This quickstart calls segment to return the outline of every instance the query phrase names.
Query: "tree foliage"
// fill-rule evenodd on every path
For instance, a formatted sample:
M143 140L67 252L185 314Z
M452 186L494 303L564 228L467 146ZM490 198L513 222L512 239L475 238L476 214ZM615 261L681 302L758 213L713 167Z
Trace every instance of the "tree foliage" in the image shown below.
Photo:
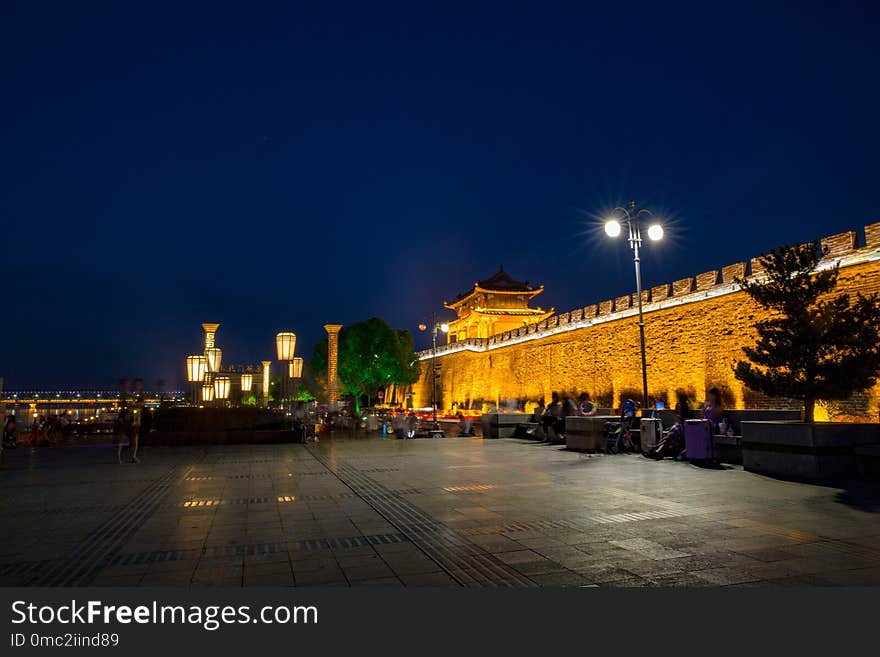
M359 410L361 397L374 398L379 389L389 385L407 386L417 382L420 372L419 363L413 352L413 339L408 331L392 329L383 319L374 318L344 327L339 335L338 376L341 385L340 392L352 395ZM323 340L315 346L311 366L316 375L326 377L327 367L327 341Z
M771 397L786 397L804 401L804 421L813 422L816 400L840 400L873 386L880 371L880 305L876 294L866 297L859 294L853 299L846 293L828 299L838 283L839 266L816 271L823 254L819 241L796 246L782 246L759 258L767 279L747 280L737 279L743 290L763 308L772 312L771 317L755 324L758 336L755 346L742 348L748 360L735 363L735 376L749 388Z

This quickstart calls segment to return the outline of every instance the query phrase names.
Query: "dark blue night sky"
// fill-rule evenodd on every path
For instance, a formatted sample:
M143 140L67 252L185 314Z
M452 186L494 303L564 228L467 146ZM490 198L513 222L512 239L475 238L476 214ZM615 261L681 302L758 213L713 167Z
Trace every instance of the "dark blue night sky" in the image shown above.
M512 275L547 286L538 301L563 311L634 290L630 250L596 232L595 216L631 195L666 216L667 242L648 245L643 261L649 286L753 256L773 246L847 230L878 220L880 59L877 3L757 4L589 3L194 3L62 2L4 1L0 20L3 74L0 132L3 312L0 328L0 371L8 388L107 385L124 376L180 381L185 354L199 350L202 321L218 321L225 362L252 362L273 356L275 331L294 329L306 357L328 322L348 323L376 315L411 331L431 311L503 264Z

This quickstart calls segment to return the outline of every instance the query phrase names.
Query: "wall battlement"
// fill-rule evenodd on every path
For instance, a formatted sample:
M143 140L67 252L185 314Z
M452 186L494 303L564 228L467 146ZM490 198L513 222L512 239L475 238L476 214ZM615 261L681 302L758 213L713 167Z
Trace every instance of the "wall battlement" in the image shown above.
M586 390L616 406L621 393L640 397L637 326L631 319L638 314L636 293L632 293L554 315L538 323L481 339L473 339L438 347L440 406L447 409L455 405L471 407L475 402L496 403L501 399L534 400L549 396L552 391ZM754 341L754 324L764 313L735 284L736 277L759 277L764 273L757 257L642 290L648 345L648 373L652 396L669 404L676 388L685 387L699 400L710 385L721 386L732 407L779 405L744 389L732 376L733 363L742 357L742 347ZM839 292L880 292L880 221L864 228L864 242L859 244L854 230L829 236L821 240L828 253L819 267L841 266ZM844 402L842 415L876 417L878 391L870 391L865 398ZM414 388L417 405L430 398L426 367L421 380ZM430 350L418 353L422 361L431 358Z

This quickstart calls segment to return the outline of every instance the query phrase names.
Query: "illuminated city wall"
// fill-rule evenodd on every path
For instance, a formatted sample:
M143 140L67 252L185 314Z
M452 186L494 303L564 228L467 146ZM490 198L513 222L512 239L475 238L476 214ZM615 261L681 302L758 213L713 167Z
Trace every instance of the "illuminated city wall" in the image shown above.
M538 324L484 339L438 348L438 402L443 409L488 407L511 400L530 405L542 398L549 399L552 391L566 392L587 391L604 406L619 406L621 397L642 398L635 293L554 316ZM675 388L684 387L696 400L703 400L707 387L719 386L730 408L789 408L800 406L787 400L767 399L744 388L733 376L734 361L743 358L742 347L754 341L754 323L767 315L732 283L739 274L761 275L758 261L728 266L644 291L649 391L652 397L672 405ZM837 292L880 292L880 222L866 228L865 246L855 249L855 233L849 232L824 239L830 253L824 264L840 263L841 270ZM830 409L836 419L877 418L880 386ZM431 404L429 352L422 352L422 377L414 387L414 404L420 408ZM817 419L824 419L823 409L817 407Z

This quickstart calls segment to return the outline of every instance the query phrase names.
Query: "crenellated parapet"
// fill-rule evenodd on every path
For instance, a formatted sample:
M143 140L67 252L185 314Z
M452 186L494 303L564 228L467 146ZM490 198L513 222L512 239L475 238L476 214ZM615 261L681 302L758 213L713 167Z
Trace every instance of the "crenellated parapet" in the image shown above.
M637 294L633 293L601 301L563 313L553 314L533 323L484 338L465 339L438 348L438 355L463 351L486 351L525 341L540 340L548 336L622 318L637 313ZM674 305L697 302L703 299L739 291L735 280L750 277L759 277L765 273L758 256L747 261L736 262L692 276L654 286L642 291L643 312L649 313ZM836 264L844 267L880 258L880 221L863 227L863 240L860 245L856 231L846 231L825 237L820 240L827 253L820 266L832 266ZM423 359L430 356L429 350L418 354Z

